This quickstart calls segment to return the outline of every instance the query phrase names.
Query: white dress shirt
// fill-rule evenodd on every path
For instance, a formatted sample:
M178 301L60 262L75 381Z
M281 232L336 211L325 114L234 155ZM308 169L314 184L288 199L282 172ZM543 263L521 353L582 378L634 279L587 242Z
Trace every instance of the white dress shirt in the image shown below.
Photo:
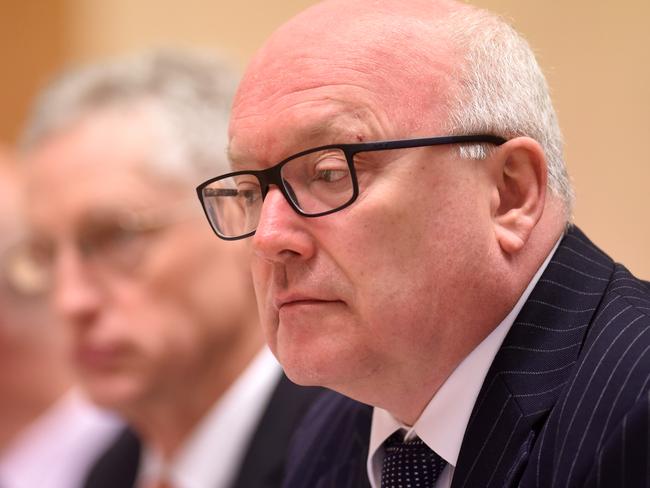
M451 482L466 428L476 400L486 375L505 337L559 245L558 241L536 273L511 311L493 331L460 363L435 394L413 426L406 426L384 409L374 408L372 421L367 468L371 487L377 488L381 487L381 471L384 455L383 442L397 430L405 431L407 440L417 436L430 448L448 463L436 482L435 488L450 488Z
M104 451L114 440L123 427L122 421L116 416L94 406L77 391L70 391L25 429L5 451L0 459L0 488L78 488L85 478L91 466Z
M247 449L251 437L281 376L281 368L268 348L264 347L242 374L216 403L201 421L169 464L165 464L159 453L145 446L142 467L138 475L138 487L144 488L163 478L176 488L226 488L233 482Z

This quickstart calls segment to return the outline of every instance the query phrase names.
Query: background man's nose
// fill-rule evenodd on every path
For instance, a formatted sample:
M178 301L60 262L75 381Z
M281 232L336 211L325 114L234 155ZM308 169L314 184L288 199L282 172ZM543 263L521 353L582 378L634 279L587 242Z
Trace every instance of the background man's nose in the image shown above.
M88 323L97 312L101 303L100 291L97 283L91 275L86 263L81 258L78 253L72 250L60 252L53 267L51 289L52 303L57 314L68 323L79 324Z

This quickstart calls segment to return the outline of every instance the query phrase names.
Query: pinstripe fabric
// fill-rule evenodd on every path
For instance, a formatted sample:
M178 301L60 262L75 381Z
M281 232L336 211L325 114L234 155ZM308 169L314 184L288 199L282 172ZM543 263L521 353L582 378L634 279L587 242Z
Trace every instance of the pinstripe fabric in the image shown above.
M452 487L515 486L533 487L632 486L650 486L647 458L648 452L648 379L650 375L650 316L641 308L650 305L650 286L632 277L621 265L616 265L574 227L564 239L505 340L488 374L466 431Z
M486 377L467 427L451 488L504 487L650 487L650 284L636 279L592 244L576 227L569 230L509 332ZM367 478L358 474L365 469L370 419L370 409L331 393L310 416L310 424L305 426L296 440L292 482L288 487L367 487Z
M304 419L292 442L292 448L288 455L289 464L284 488L370 488L366 468L372 411L370 406L359 403L333 392L329 392L321 396Z

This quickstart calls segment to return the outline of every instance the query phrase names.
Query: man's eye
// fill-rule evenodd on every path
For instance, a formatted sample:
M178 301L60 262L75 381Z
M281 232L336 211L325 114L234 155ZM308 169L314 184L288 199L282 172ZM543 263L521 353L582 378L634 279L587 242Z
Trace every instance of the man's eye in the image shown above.
M257 181L251 181L244 180L237 182L236 189L237 197L242 199L249 200L254 199L257 195L261 193L260 186Z
M259 189L239 189L238 192L238 196L242 199L249 205L253 204L262 197Z
M232 185L237 191L240 195L244 192L251 191L259 191L260 185L258 180L252 176L248 175L243 175L234 178Z
M240 195L247 193L259 193L260 191L259 186L258 184L246 183L242 183L237 185L237 194Z
M348 178L349 172L347 168L343 169L317 169L313 179L316 181L323 181L329 183L336 182Z
M80 246L86 252L92 252L98 250L106 250L123 246L133 241L137 234L139 229L133 229L124 227L117 224L111 225L106 225L89 228L80 239Z
M32 240L27 243L26 246L27 251L33 259L42 262L48 261L52 260L54 253L54 244L51 242L43 240Z
M312 181L316 182L333 183L349 178L349 168L345 156L337 151L333 152L321 153L315 160L312 167Z

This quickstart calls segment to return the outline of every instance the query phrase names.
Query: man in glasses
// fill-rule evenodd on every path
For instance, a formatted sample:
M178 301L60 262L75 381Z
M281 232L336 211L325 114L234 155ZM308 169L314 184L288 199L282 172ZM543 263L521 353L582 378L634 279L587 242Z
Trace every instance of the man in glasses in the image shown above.
M295 423L317 392L297 387L282 376L281 369L263 343L248 265L249 250L246 241L233 245L215 240L194 200L194 182L225 167L226 126L235 80L231 70L221 63L199 55L165 52L156 52L80 70L57 80L39 99L25 131L23 147L26 156L28 215L31 226L30 254L33 267L39 270L56 311L66 323L73 342L72 358L82 384L94 402L122 413L137 434L127 431L97 465L87 481L86 487L148 487L203 488L277 486L281 480L286 445Z
M20 180L17 166L10 155L0 147L0 487L5 488L40 487L45 488L78 488L96 458L116 437L122 425L118 418L99 410L82 397L73 386L73 378L63 350L62 334L46 307L46 302L40 291L39 275L29 265L25 258L23 242L24 228L20 212Z
M254 253L252 268L262 323L268 343L291 379L303 385L324 385L373 408L330 394L315 408L296 440L289 486L385 487L640 486L649 478L650 288L595 247L570 221L573 196L562 157L561 135L543 76L527 43L499 18L467 5L447 0L332 0L317 4L280 27L253 58L235 99L230 125L231 172L208 180L196 189L213 230L223 239L249 239Z

